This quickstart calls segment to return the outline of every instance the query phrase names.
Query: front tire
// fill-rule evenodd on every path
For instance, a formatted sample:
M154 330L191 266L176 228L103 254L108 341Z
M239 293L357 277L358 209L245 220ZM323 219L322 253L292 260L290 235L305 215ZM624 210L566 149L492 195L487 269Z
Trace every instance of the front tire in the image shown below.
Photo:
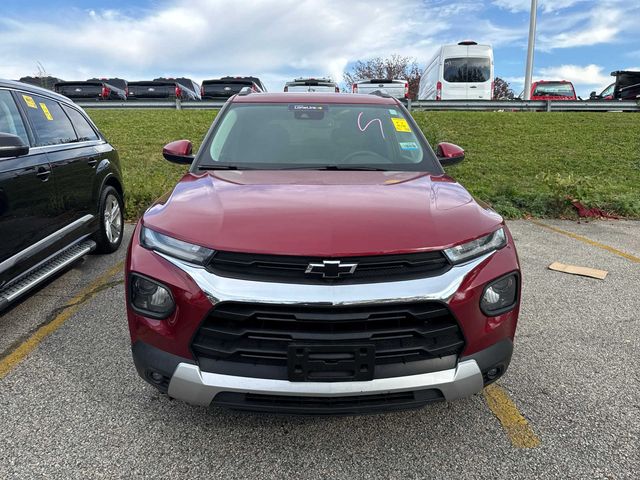
M103 190L100 197L99 208L99 230L94 234L93 238L97 245L96 251L99 253L113 253L118 249L122 241L124 230L123 205L122 197L116 189L110 186L106 186Z

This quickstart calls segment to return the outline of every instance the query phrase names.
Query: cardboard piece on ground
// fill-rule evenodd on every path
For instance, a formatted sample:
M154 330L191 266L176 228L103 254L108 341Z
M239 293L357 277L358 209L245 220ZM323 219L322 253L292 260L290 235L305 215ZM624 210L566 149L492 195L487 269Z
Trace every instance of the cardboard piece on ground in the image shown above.
M552 270L558 271L570 274L585 276L599 279L604 280L608 273L607 271L595 269L591 268L565 264L558 262L553 262L548 268Z

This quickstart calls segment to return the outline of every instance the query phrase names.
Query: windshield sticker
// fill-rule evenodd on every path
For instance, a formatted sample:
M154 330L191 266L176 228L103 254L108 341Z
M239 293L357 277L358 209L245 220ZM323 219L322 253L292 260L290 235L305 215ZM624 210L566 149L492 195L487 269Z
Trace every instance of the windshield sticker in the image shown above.
M31 96L26 95L22 95L23 98L25 102L28 107L36 109L38 108L35 102Z
M298 111L305 110L318 111L322 111L326 110L326 107L322 105L308 105L296 104L292 104L288 106L289 111L290 110Z
M41 102L40 104L39 104L41 108L43 113L47 120L52 121L53 119L53 118L46 105L46 104Z
M418 150L418 144L415 142L399 142L400 149L405 150Z
M391 119L393 123L396 130L396 131L403 132L411 132L411 130L406 120L402 118L396 118L392 117Z
M397 116L398 114L396 110L394 109L389 109L389 113L392 115Z
M386 139L383 129L382 122L379 118L376 118L371 120L363 127L361 124L361 118L364 112L360 112L357 118L357 125L360 131L363 132L367 130L367 129L372 123L377 122L379 126L381 134L383 139Z

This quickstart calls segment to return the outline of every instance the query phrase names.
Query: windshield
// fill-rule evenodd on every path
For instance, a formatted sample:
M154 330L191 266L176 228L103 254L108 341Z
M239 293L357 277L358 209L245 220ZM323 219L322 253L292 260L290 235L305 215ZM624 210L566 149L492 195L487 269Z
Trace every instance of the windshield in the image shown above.
M538 84L533 92L533 96L574 96L574 92L573 87L570 83L554 83L546 82L543 84Z
M254 104L232 105L226 110L215 131L201 150L198 169L223 165L241 168L278 169L311 168L405 170L439 172L440 168L431 151L414 132L413 127L400 109L390 105L365 105L284 103L280 104Z
M483 58L461 57L463 58L447 58L444 62L443 77L445 81L452 83L481 82L488 82L491 78L491 66L490 59L485 57Z

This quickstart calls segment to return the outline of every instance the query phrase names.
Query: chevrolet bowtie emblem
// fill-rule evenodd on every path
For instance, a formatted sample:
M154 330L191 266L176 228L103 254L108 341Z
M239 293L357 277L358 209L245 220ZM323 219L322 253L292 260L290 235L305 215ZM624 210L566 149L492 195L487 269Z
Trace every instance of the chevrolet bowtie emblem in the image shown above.
M340 276L353 274L357 267L357 263L343 263L337 259L336 261L330 260L325 260L320 263L310 263L307 267L305 273L308 274L322 275L322 278L333 279L339 278Z

